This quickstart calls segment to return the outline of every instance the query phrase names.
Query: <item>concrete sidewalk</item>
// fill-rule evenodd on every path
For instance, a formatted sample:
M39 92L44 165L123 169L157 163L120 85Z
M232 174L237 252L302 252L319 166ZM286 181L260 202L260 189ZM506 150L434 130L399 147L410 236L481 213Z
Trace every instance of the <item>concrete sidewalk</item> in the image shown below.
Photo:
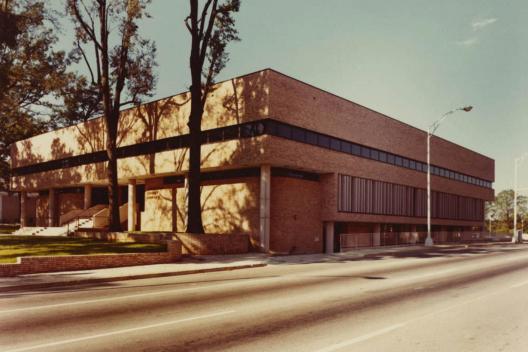
M260 253L251 253L239 255L209 256L198 256L186 258L181 262L175 263L88 270L31 274L10 278L0 278L0 292L6 292L18 290L43 288L82 284L128 280L182 275L262 267L268 265L289 265L360 260L364 258L391 256L432 256L447 250L459 251L470 247L478 251L484 250L485 247L511 247L516 245L501 243L483 243L477 244L438 245L433 247L416 246L365 248L342 253L277 256L270 256Z

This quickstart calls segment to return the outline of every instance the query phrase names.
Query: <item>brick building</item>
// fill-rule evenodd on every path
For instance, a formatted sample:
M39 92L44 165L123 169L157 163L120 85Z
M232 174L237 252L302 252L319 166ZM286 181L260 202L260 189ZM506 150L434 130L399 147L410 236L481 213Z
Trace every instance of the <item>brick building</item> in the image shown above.
M423 242L426 220L426 132L270 69L217 83L207 103L202 124L203 219L206 232L227 234L248 233L253 249L287 253L321 252L326 246L373 246ZM121 217L127 230L181 232L185 230L187 151L188 139L187 120L190 110L190 93L184 93L123 111L119 129L119 182L121 186ZM35 215L38 226L58 226L70 221L79 213L93 218L89 226L104 227L107 201L103 123L100 118L85 123L51 132L15 143L12 147L12 191L39 193ZM494 160L440 138L432 137L432 218L434 236L437 241L453 241L482 228L484 219L484 201L493 199Z

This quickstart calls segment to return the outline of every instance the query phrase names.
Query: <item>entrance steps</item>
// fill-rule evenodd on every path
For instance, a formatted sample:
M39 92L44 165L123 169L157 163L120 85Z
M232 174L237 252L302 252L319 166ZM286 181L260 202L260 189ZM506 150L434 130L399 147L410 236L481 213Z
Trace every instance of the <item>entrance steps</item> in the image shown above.
M65 227L23 227L13 233L13 235L28 236L68 236L68 229Z
M52 227L23 227L13 233L13 235L30 236L67 236L82 227L85 228L92 228L94 224L94 215L108 208L106 205L100 204L85 210L79 209L73 210L61 216L59 221L62 226Z

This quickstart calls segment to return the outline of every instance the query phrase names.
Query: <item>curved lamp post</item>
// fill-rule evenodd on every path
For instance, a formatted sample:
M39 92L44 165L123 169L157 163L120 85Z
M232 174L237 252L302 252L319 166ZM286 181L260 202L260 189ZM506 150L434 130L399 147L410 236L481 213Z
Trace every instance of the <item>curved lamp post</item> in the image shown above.
M427 237L425 241L425 246L432 246L434 243L431 234L431 190L430 179L431 175L430 154L430 141L435 132L446 117L458 111L470 112L474 107L470 106L464 107L449 111L442 115L442 117L429 126L427 134Z

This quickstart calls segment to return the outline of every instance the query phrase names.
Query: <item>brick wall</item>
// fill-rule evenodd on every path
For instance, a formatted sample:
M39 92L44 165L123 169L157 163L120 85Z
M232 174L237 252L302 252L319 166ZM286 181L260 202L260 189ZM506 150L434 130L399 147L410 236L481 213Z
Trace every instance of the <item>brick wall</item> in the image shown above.
M17 263L13 264L0 264L0 277L9 277L26 274L46 272L71 271L130 266L156 264L169 263L177 261L181 258L182 248L180 241L167 241L167 252L118 254L90 255L58 256L47 256L19 257Z
M179 233L174 235L182 244L182 254L205 255L228 254L240 254L247 253L249 249L249 242L248 235L234 235L194 234Z
M182 254L193 255L239 254L246 253L249 251L249 235L245 234L200 234L174 233L170 232L160 233L143 233L139 234L135 233L119 232L85 231L76 231L74 237L90 238L113 242L127 242L150 243L163 243L169 240L178 240L182 246Z
M319 182L309 181L283 177L272 177L271 181L270 248L271 252L288 253L320 253L323 249L321 211L321 187Z

